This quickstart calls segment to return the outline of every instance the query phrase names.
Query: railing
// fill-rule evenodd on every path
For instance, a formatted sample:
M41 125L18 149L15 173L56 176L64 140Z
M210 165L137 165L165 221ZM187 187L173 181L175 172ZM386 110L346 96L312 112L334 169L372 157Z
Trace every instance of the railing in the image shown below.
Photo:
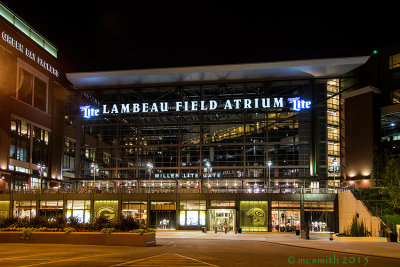
M352 192L354 196L357 200L360 200L373 216L380 218L384 223L392 232L396 232L396 223L388 219L388 214L386 209L391 206L389 199L385 199L382 195L383 188L379 188L369 188L366 190L377 190L377 192L381 191L380 193L376 193L372 195L366 191L362 190L356 190L353 188Z
M11 193L18 194L59 194L63 193L86 194L113 193L133 193L131 194L148 193L156 194L161 193L190 193L194 194L201 193L233 193L256 194L264 194L268 193L277 194L328 194L337 193L338 189L335 190L330 188L270 188L270 190L248 188L250 189L242 188L209 188L205 187L201 188L134 188L118 188L111 187L107 188L71 188L49 189L24 189L4 190L0 190L0 194L7 194Z

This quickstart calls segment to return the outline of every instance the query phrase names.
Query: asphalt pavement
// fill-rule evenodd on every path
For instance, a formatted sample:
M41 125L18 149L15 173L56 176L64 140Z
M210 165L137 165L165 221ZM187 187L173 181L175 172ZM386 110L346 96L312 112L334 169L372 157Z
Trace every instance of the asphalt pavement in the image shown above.
M353 250L340 252L335 250L335 244L340 241L330 241L323 236L312 237L307 247L301 244L302 240L297 240L298 236L292 235L268 234L226 234L220 233L216 234L195 232L157 232L157 247L102 246L45 244L3 244L0 253L0 266L94 266L222 266L303 266L311 264L315 266L339 265L350 266L400 266L400 258L363 254L359 253L366 242L354 244ZM310 247L310 244L330 244L331 250L326 247ZM342 244L342 249L349 249ZM391 249L399 249L398 245ZM398 243L387 243L397 245Z

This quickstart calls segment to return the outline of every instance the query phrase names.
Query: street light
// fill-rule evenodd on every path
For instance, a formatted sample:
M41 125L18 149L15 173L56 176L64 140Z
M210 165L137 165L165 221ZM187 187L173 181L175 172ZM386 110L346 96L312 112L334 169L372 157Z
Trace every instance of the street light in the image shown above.
M268 161L267 166L268 164L268 194L270 191L270 168L272 165L272 161Z
M39 187L41 193L42 187L42 183L43 171L46 167L42 162L41 160L37 166L38 170L39 168L40 178L40 185Z
M334 158L331 164L332 164L333 168L334 178L334 192L336 192L336 169L338 165L338 160L337 162L336 158Z
M153 166L154 167L152 163L150 162L148 162L147 165L148 170L149 174L149 194L151 190L151 183L150 185L151 181L151 176Z
M96 177L96 170L98 169L98 165L94 163L91 163L91 168L93 168L93 176L94 180L93 181L93 185L94 185Z

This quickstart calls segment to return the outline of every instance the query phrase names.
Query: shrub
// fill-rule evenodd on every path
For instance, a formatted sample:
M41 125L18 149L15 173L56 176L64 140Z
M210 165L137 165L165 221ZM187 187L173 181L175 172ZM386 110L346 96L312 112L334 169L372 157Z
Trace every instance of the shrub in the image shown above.
M25 228L30 226L30 219L25 217L26 218L17 218L16 222L11 226L23 228L25 227Z
M5 218L1 218L0 221L0 228L5 228L15 224L18 222L18 218L16 217L7 217Z
M31 217L29 221L29 227L39 228L40 227L46 227L48 226L48 222L46 218L41 216L34 216L36 217Z
M30 239L31 237L31 233L35 230L32 228L23 228L22 231L22 238L25 239Z
M69 235L71 232L75 232L77 230L75 228L71 227L66 227L64 230L64 232L67 234L65 235Z
M101 216L96 218L93 224L93 229L99 231L104 228L112 228L113 226L112 222L105 217L103 216Z
M59 216L54 220L50 222L48 222L48 227L51 228L64 228L66 225L66 219L64 217L60 216Z
M136 233L140 233L138 234L143 235L143 233L156 232L156 230L152 228L141 228L137 229L130 232Z
M130 231L134 229L138 229L139 225L138 221L132 217L128 216L123 216L125 217L121 217L115 224L115 228L121 231L126 232Z
M74 217L70 216L72 217L69 217L67 221L66 226L69 227L76 229L80 229L81 228L81 224L79 222L78 218Z
M346 235L354 237L366 237L371 236L371 232L369 232L364 223L364 222L359 223L358 220L357 216L355 215L353 218L352 223L349 230L345 232Z
M92 231L96 230L94 228L94 224L92 223L85 223L81 225L81 230L88 231Z
M100 232L100 233L105 234L112 234L110 233L114 232L115 228L103 228Z

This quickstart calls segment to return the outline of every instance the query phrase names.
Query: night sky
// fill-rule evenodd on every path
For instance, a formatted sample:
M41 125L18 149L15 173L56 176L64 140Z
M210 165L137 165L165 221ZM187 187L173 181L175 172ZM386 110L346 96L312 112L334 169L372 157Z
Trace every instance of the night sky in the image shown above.
M398 25L397 14L389 12L391 7L381 9L376 6L358 7L351 9L346 5L339 5L334 8L328 7L329 1L319 8L302 6L295 7L286 2L281 6L268 4L272 2L240 1L189 1L183 2L161 1L36 1L0 0L7 6L58 48L59 58L66 72L95 71L206 65L228 64L355 56L369 55L371 51L398 39ZM83 4L87 2L94 4Z

